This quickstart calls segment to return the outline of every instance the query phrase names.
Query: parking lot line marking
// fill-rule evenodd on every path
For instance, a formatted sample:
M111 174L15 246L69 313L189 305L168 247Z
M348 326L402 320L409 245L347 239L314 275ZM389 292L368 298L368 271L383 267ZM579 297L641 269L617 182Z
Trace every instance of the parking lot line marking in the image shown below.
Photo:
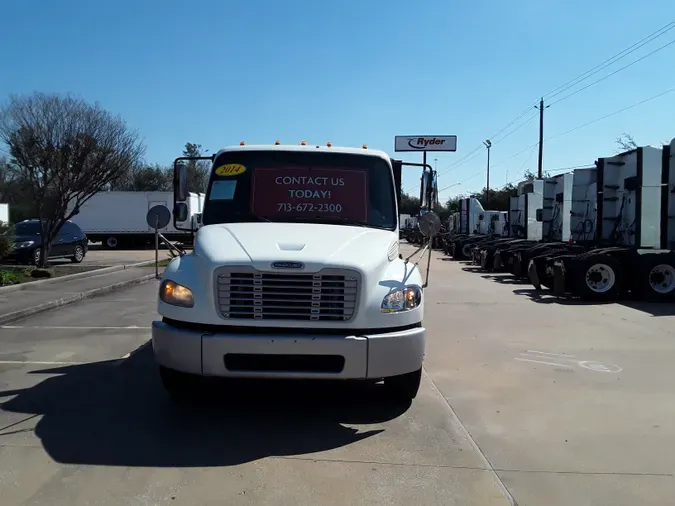
M538 363L546 365L556 366L563 367L569 367L569 365L552 362L550 362L539 360L523 358L518 358L518 357L514 360L529 362Z
M39 326L1 325L0 329L30 329L35 330L39 329L56 330L135 330L142 329L146 330L151 328L148 326L79 326Z
M564 354L545 352L533 350L527 350L526 349L527 353L532 353L544 355L557 356L562 357L571 358L575 357L575 355L569 354Z
M57 361L30 361L8 360L0 360L0 365L82 365L87 363L85 362L79 362Z

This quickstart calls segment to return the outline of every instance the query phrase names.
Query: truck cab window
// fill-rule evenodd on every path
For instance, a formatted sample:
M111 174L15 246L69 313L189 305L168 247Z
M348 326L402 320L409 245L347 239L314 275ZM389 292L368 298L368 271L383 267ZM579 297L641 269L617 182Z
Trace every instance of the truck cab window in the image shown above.
M362 226L395 230L397 222L395 192L391 169L388 163L380 157L369 155L347 155L340 153L281 151L240 151L221 154L215 161L203 214L203 225L252 221L297 222L326 222L332 220L337 224L358 224Z

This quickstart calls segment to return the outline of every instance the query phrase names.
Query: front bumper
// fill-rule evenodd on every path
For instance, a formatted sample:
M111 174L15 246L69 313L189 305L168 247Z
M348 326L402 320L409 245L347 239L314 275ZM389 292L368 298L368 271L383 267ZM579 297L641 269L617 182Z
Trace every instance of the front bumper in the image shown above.
M322 335L318 328L316 334L225 333L179 328L161 321L154 321L152 325L152 342L156 360L160 365L183 372L205 376L340 379L376 379L400 375L421 369L425 351L426 331L425 327L417 327L385 333L370 333L355 335ZM311 363L312 358L329 357L333 366L330 370L308 370L306 364L302 367L290 367L286 370L270 368L270 363ZM263 364L257 371L255 365L246 367L226 365L238 362L244 356L249 364ZM341 365L335 366L335 360Z

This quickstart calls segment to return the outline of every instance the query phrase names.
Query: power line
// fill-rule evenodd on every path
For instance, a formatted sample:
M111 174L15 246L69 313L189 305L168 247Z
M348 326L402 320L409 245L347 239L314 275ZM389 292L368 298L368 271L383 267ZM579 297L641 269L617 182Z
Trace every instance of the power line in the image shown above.
M592 124L603 120L638 106L666 95L675 91L675 87L672 88L643 100L595 119L579 125L566 131L556 134L545 139L545 142L550 140L570 133ZM538 143L535 143L501 161L493 165L492 168L502 164L514 158L530 149L532 150L528 158L529 159ZM574 168L583 168L580 166L578 167L567 167L559 169L547 169L548 172L560 170L570 170ZM460 182L460 184L476 177L485 171L481 171ZM438 190L439 193L455 185L451 185L442 189Z
M645 45L675 28L675 19L622 51L609 58L573 79L561 85L544 95L545 98L550 99L556 96L577 84L587 79L595 74L629 55Z
M673 40L665 44L645 55L634 61L595 81L567 95L566 95L550 104L548 105L553 105L558 103L569 98L578 93L585 90L594 85L622 71L639 62L661 50L675 43L675 38Z
M589 125L605 119L620 113L638 106L675 91L675 87L665 91L638 102L603 116L582 124L575 127L566 131L556 134L546 139L546 141L572 132Z
M457 167L466 163L474 158L478 155L472 157L470 156L482 150L484 146L481 144L475 148L458 160L452 163L438 174L440 175L444 174ZM490 137L488 138L491 140L495 138L500 134L527 114L537 102L535 102L527 108L521 113ZM507 137L510 133L502 138L502 140ZM523 124L526 124L530 121L528 120ZM498 142L497 140L492 142Z
M629 55L645 45L675 28L675 19L625 49L571 80L561 85L544 95L549 99L558 95L589 78L604 69ZM553 102L549 106L560 102L620 72L675 43L673 40L611 73ZM481 154L483 146L479 144L477 147L436 175L443 175L473 160ZM535 102L489 138L492 140L497 137L520 119L526 115L537 102ZM538 116L534 115L519 126L505 135L500 139L493 141L493 145L505 139ZM634 105L593 121L595 122L660 96L659 95ZM492 166L494 167L503 163L532 147L528 147L509 158ZM577 129L587 125L580 125ZM563 133L549 138L557 137Z
M483 145L475 149L460 160L450 167L443 171L438 174L439 176L447 173L469 162L482 154ZM509 132L501 138L495 141L492 141L492 146L502 141L523 127L528 124L540 114L536 113L529 118L524 122ZM477 153L469 158L466 158L475 153ZM490 137L491 141L495 136ZM526 114L521 114L521 118Z

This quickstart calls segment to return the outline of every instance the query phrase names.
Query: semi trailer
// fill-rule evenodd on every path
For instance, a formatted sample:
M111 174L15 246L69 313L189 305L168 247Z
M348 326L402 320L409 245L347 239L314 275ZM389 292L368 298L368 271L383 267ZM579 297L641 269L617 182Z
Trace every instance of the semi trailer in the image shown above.
M423 323L426 281L418 267L399 253L399 215L401 171L405 164L377 150L299 145L271 145L251 146L243 145L223 148L210 158L211 173L202 216L202 225L196 233L193 252L175 257L164 270L159 289L157 311L162 318L152 323L152 342L161 380L170 395L180 398L192 395L204 376L225 377L290 378L383 381L385 389L397 399L410 401L418 393L425 351L426 331ZM188 220L188 191L184 161L206 158L182 157L174 165L174 221L177 229ZM432 211L420 216L420 229L432 238L441 223Z
M161 191L140 192L134 191L110 191L96 193L80 207L79 212L72 217L72 221L83 230L91 242L101 242L104 249L111 249L142 246L154 243L154 228L148 225L146 218L148 210L157 205L164 205L171 211L173 207L173 192ZM169 240L190 244L193 237L190 224L197 221L202 210L203 194L191 193L186 200L188 213L184 221L178 221L175 226L172 219L167 226L158 230Z

